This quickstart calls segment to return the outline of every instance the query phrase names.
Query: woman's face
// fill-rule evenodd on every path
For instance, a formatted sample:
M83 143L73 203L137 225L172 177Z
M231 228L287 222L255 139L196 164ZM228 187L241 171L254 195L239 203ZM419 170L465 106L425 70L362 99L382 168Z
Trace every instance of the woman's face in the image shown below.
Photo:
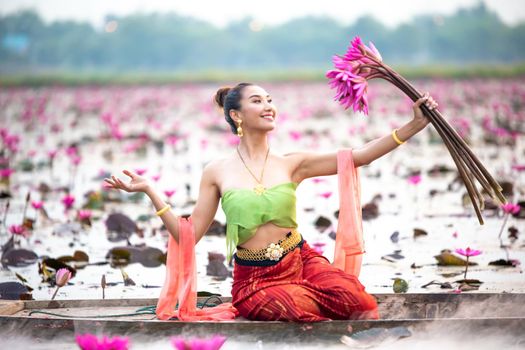
M243 132L252 130L267 131L272 131L275 127L275 119L277 112L276 108L273 103L271 97L264 89L259 86L254 85L252 86L248 86L243 89L241 95L242 97L240 102L241 106L240 112L234 120L242 119L242 124Z

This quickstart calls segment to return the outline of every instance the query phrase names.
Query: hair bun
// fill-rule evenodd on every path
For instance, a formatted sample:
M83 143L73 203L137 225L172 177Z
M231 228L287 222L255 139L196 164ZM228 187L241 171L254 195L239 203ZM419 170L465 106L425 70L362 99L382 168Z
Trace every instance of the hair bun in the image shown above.
M217 91L214 98L215 102L220 108L224 108L224 104L226 96L231 89L230 87L222 87L217 90Z

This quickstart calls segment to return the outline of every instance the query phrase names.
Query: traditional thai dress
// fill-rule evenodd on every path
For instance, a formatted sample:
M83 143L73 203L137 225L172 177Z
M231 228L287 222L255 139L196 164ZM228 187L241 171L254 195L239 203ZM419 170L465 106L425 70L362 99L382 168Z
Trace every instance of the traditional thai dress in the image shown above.
M296 183L283 183L267 189L260 195L248 189L232 189L223 194L220 202L227 218L227 253L228 261L233 255L235 264L233 274L232 303L220 304L215 311L194 310L195 297L188 299L187 293L195 293L195 273L194 250L190 243L186 248L181 247L185 241L183 235L194 236L191 223L181 221L179 229L180 245L175 247L176 243L171 236L168 250L167 277L157 308L157 316L163 320L173 316L186 320L203 319L226 320L239 315L252 320L274 320L308 322L344 319L378 318L377 305L374 297L367 293L358 279L363 249L359 175L353 163L351 150L337 152L340 200L340 210L336 241L336 253L333 265L323 256L313 250L296 229ZM261 250L250 250L237 247L255 235L257 227L269 221L279 226L293 229L277 244ZM184 264L181 255L188 255L193 251L193 262L189 265L194 271L183 273L186 269L173 264L176 255L180 266ZM186 314L173 308L178 298L181 307L186 305ZM191 281L181 282L187 276ZM178 269L178 274L172 269Z

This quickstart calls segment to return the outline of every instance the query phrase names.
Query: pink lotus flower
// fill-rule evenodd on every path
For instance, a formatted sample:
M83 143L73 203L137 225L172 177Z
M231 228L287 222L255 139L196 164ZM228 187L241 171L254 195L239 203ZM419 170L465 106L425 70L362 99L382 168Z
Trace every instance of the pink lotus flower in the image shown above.
M408 178L408 182L411 184L417 185L421 180L421 176L419 175L413 175Z
M89 210L79 210L77 216L78 214L78 217L81 221L84 220L90 219L92 215L92 212Z
M505 213L508 213L515 214L519 212L521 208L519 204L516 204L508 203L506 204L501 206L501 207Z
M219 335L215 335L209 339L203 339L195 338L190 340L186 340L181 337L171 337L171 343L174 348L178 350L216 350L220 349L226 340L226 337Z
M72 275L70 271L69 270L65 268L60 268L56 273L56 285L60 287L62 287L67 284L67 282L71 279Z
M382 61L382 57L371 41L369 44L370 48L363 44L359 36L356 36L352 41L346 53L343 57L333 56L333 61L335 69L327 72L326 77L330 79L329 86L336 89L337 93L333 100L339 101L347 110L352 105L354 111L361 111L368 115L368 100L367 93L369 80L379 77L377 73L371 73L371 69L368 65L373 65Z
M330 198L333 193L329 191L321 193L318 195L326 199Z
M172 146L176 146L179 141L180 141L180 137L176 135L168 135L167 139L167 143L171 145Z
M326 182L326 180L322 178L313 178L312 181L316 184L318 184L322 182Z
M43 202L41 201L32 201L31 204L33 208L37 210L43 207Z
M29 235L29 231L22 225L12 225L9 227L9 231L14 235L16 235L26 237Z
M82 157L78 155L74 155L70 157L71 162L76 166L78 166L80 163L82 159Z
M61 199L63 200L61 200L64 205L66 209L66 210L72 208L73 204L75 200L75 197L70 195L66 195L66 196Z
M58 152L58 150L50 150L52 151L48 151L47 154L48 156L51 160L55 158Z
M72 146L71 147L67 147L65 151L67 156L70 157L78 155L78 149L76 147Z
M480 255L482 253L480 250L476 250L472 249L469 247L468 246L465 250L463 249L458 249L454 250L459 254L467 257Z
M111 135L114 139L121 140L123 139L123 134L119 128L118 126L112 126L110 130Z
M513 166L512 164L512 169L518 171L518 172L525 171L525 164L514 164Z
M157 175L153 175L150 177L154 180L152 181L158 182L161 176L162 175L158 174Z
M170 199L172 195L176 193L176 190L165 190L164 193L168 198L169 199Z
M140 169L135 169L135 172L140 176L147 172L147 169L139 168Z
M315 242L311 245L313 246L313 250L317 252L318 254L322 255L324 250L323 247L327 244L323 242Z
M71 279L72 275L70 271L69 270L65 268L60 268L56 273L55 278L56 288L52 296L51 301L52 299L53 301L56 296L59 289L67 284L67 282Z
M466 262L465 266L464 279L466 279L469 263L469 258L472 256L476 256L481 254L482 252L479 250L474 250L469 247L468 246L465 250L463 249L456 249L455 252L466 257Z
M0 169L0 177L3 178L9 178L12 173L14 173L14 169L10 168L5 168L7 169Z
M81 335L76 335L76 342L82 350L127 350L129 347L129 341L128 337L120 337L118 336L110 338L104 336L100 339L96 336L92 334L85 334Z
M298 131L293 131L293 130L289 132L289 134L290 138L294 141L298 141L302 136L302 133Z

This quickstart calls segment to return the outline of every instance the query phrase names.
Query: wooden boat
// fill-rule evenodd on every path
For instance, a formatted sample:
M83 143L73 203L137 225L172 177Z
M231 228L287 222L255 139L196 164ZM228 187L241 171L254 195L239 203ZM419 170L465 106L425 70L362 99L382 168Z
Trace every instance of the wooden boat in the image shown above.
M250 341L276 339L295 339L295 341L334 341L345 335L372 328L391 328L401 326L424 331L427 327L455 330L467 328L474 331L482 329L484 333L524 336L525 332L525 294L504 293L444 294L375 294L378 301L381 320L351 320L308 323L252 321L241 318L226 322L198 322L160 321L156 319L153 310L156 299L67 300L43 301L14 301L0 300L0 325L3 330L18 332L22 329L25 335L43 338L82 333L127 334L141 334L152 336L183 334L187 336L206 336L217 333ZM206 303L211 304L219 302L217 298L211 298ZM232 300L227 297L220 297L224 303ZM200 297L198 302L203 303L207 298Z

